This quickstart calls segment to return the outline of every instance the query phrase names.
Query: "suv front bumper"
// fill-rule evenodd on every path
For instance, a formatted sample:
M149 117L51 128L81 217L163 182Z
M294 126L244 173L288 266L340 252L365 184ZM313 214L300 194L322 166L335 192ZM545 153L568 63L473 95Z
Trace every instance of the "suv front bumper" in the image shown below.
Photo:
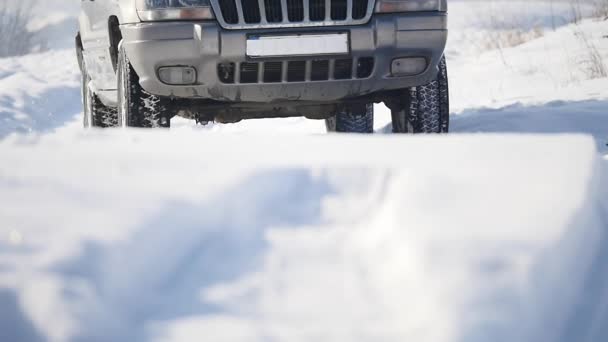
M208 99L225 102L281 102L295 100L302 101L331 102L370 94L382 91L416 86L428 83L436 76L438 63L443 54L447 38L447 14L441 12L374 15L368 24L355 26L317 27L292 29L224 30L215 22L160 22L122 25L123 46L132 65L139 76L141 86L147 91L155 95L195 99ZM294 61L309 61L321 59L343 59L345 56L306 56L283 58L249 58L246 54L246 41L248 36L254 34L313 33L328 33L333 32L349 32L351 51L350 58L374 58L374 66L370 75L363 78L333 79L318 81L309 81L310 74L305 81L288 82L283 74L283 80L276 83L264 83L262 70L256 83L239 83L238 76L235 83L227 83L219 77L218 64L233 62L237 70L243 62ZM165 66L193 66L197 71L196 84L184 86L167 85L159 80L158 69ZM391 75L391 64L395 58L424 57L428 63L426 71L414 76L396 77Z

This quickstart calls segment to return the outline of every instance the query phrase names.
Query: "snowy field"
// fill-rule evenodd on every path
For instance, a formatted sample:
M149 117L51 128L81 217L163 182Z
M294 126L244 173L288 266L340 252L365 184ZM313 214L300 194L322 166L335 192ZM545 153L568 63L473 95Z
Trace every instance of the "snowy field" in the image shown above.
M77 1L55 0L35 3L44 19L31 26L48 45L48 51L0 59L0 341L260 341L597 342L608 341L608 78L593 72L592 54L600 55L608 65L608 22L588 17L592 9L584 4L580 12L586 17L574 25L570 4L556 0L548 16L549 3L534 1L450 1L450 39L447 54L450 77L453 135L425 137L325 135L323 122L300 119L249 121L231 125L197 126L179 119L168 132L125 130L85 131L81 128L80 80L72 46L78 8ZM376 105L377 133L390 132L388 109Z

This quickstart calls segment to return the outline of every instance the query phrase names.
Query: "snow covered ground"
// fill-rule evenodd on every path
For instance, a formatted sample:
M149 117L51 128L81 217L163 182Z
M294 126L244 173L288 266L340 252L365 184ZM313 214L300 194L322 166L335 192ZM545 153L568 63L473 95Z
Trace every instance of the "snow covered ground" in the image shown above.
M608 62L608 23L588 18L578 25L570 24L571 7L565 2L554 3L555 21L546 15L548 3L525 1L451 1L449 56L453 135L430 137L324 135L324 123L299 119L250 121L232 125L197 126L178 119L169 132L82 131L79 77L71 43L77 2L54 0L37 5L47 15L32 28L44 32L50 51L0 60L0 341L379 341L518 341L595 342L608 340L608 122L608 77L594 77L590 70L590 45ZM376 106L378 132L389 131L387 108ZM498 46L487 43L505 35Z

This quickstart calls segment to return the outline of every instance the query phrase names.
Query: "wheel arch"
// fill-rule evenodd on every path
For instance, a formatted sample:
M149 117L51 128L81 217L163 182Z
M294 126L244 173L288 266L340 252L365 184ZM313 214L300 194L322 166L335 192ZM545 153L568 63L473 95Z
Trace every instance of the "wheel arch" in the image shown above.
M84 51L81 35L79 30L75 38L75 43L76 55L79 68L81 72L81 74L84 70L84 64L83 49Z
M122 34L120 28L120 22L117 16L110 16L108 19L108 23L109 45L110 55L112 66L115 73L117 70L119 49L119 45L122 40Z

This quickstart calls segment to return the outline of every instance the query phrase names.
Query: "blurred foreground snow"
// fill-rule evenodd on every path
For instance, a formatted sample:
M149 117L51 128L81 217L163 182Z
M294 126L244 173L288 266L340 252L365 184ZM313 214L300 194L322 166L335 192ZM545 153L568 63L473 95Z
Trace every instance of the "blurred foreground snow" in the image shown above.
M31 335L55 341L288 341L598 341L607 339L608 271L607 198L606 175L591 139L579 136L458 136L435 138L305 136L301 137L186 133L179 135L130 131L124 132L9 138L0 144L0 214L3 226L0 235L0 285L4 316L8 309L13 324L0 327L7 341L37 341Z

